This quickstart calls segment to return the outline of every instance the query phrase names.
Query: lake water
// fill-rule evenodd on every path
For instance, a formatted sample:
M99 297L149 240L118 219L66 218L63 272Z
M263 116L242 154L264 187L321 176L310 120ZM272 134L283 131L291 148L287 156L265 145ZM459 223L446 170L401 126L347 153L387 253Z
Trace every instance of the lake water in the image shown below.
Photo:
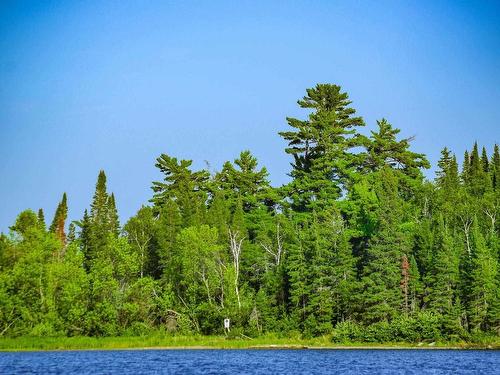
M459 350L120 350L116 351L73 351L0 353L0 374L25 374L29 373L50 374L134 374L146 373L185 374L320 374L442 374L500 374L500 351Z

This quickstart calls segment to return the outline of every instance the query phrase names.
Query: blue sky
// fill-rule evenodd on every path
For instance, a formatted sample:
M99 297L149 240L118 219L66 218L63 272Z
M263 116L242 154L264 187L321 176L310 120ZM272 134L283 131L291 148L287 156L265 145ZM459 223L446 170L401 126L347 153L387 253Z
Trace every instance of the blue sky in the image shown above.
M416 136L412 149L426 153L434 165L443 146L448 146L460 156L475 140L491 150L495 142L500 142L500 2L479 1L303 1L197 2L137 1L1 1L0 6L0 231L6 231L21 210L43 208L49 222L64 190L68 193L70 219L78 219L90 203L99 169L107 171L109 189L114 191L123 222L151 197L150 182L161 177L154 166L155 158L162 153L195 160L194 167L203 168L207 160L215 170L226 160L232 160L244 149L250 149L268 169L274 186L286 182L290 163L277 132L286 128L285 116L303 116L295 101L318 82L339 83L350 96L357 111L367 122L366 132L374 128L376 119L384 117L402 130L402 136Z

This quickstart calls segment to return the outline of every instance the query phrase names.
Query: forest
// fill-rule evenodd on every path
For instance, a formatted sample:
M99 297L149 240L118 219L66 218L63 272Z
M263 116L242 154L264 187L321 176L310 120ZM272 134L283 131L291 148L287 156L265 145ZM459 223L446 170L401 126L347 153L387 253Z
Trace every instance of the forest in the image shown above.
M291 162L290 182L278 188L271 185L267 171L248 150L226 163L216 172L192 169L192 162L162 153L156 160L159 179L151 183L151 199L125 223L120 222L114 193L108 191L105 171L99 171L91 204L78 221L67 222L70 198L63 194L52 220L46 221L43 210L25 210L16 217L8 233L0 234L0 336L135 336L161 332L174 335L224 335L223 318L231 319L231 334L252 337L268 334L309 337L329 335L334 342L415 342L423 340L474 340L478 337L497 337L500 333L500 152L498 144L489 152L471 139L471 148L459 159L449 148L443 148L433 181L425 178L424 171L431 167L425 155L411 150L412 138L401 138L400 131L385 119L378 120L372 131L366 131L364 119L358 116L346 92L335 84L317 84L298 102L304 118L287 118L279 135L286 145L284 152Z

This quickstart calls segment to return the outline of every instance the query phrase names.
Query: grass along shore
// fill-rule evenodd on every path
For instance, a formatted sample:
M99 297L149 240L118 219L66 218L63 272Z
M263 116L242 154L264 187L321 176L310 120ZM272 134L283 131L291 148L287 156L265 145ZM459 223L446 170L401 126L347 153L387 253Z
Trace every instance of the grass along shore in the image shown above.
M492 342L470 343L464 342L380 343L333 343L329 336L308 339L298 338L279 338L272 336L266 336L254 338L227 338L223 336L137 336L133 337L32 337L0 338L0 351L27 351L50 350L103 350L138 349L493 349L500 350L500 339L496 339Z

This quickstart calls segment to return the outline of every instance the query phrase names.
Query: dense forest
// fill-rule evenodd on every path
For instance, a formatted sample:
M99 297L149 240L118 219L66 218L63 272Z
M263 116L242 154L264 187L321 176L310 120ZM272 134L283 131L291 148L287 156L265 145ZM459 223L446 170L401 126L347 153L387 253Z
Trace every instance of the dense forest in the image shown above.
M479 336L500 334L500 237L500 152L497 144L491 154L474 143L459 162L451 150L442 149L434 181L426 180L422 171L430 167L425 155L410 150L412 138L400 138L400 131L384 119L377 121L376 130L363 132L364 120L357 115L346 93L338 85L317 84L297 104L304 109L304 119L287 118L288 129L279 133L286 143L285 152L291 160L290 182L280 187L271 187L266 170L249 151L244 151L232 162L225 162L220 171L193 170L191 160L180 160L164 153L155 160L161 181L153 182L151 200L125 223L120 224L114 194L107 191L105 171L99 172L92 202L79 221L67 223L68 201L64 193L52 220L46 223L43 211L21 211L8 233L0 236L0 335L89 336L142 335L160 331L169 334L223 334L223 318L231 318L231 332L252 337L264 334L316 336L329 335L336 341L472 340Z

